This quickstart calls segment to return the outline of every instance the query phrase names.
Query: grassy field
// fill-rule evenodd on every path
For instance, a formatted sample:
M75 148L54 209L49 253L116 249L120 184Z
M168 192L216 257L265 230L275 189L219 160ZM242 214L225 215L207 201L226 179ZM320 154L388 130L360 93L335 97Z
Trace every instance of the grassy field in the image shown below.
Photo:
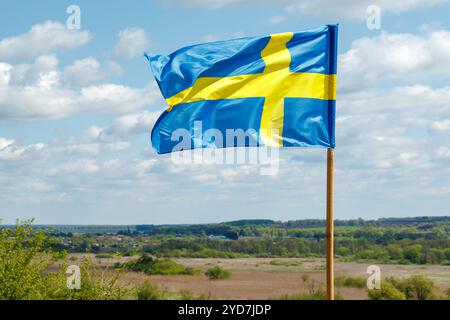
M173 259L178 263L204 271L213 266L220 266L230 271L233 275L228 279L217 281L210 281L202 272L192 275L151 276L140 273L129 271L124 272L120 280L122 284L130 287L138 285L148 280L158 285L161 290L171 292L177 292L188 291L197 295L201 294L216 299L274 299L286 294L292 294L309 291L312 282L316 288L324 286L325 278L324 259L299 259L289 258L285 259L257 258L244 258L242 259ZM383 278L393 276L401 278L419 274L429 277L436 283L438 292L444 293L450 286L450 266L428 265L398 265L378 264L381 269ZM336 262L336 277L367 278L366 270L369 263ZM348 300L357 299L367 299L367 293L365 289L357 288L339 287L335 290ZM111 267L118 262L122 263L137 257L96 258L92 255L93 262L102 267ZM82 258L82 254L71 255L74 262ZM310 280L307 284L301 279L305 274Z

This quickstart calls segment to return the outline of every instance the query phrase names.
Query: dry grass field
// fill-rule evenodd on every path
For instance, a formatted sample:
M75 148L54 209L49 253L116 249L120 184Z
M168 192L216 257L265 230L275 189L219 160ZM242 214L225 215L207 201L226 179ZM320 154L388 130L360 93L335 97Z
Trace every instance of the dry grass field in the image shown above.
M285 294L292 294L302 292L308 292L309 285L302 282L302 276L306 275L315 282L317 287L323 286L325 281L324 260L320 259L281 259L259 258L247 258L243 259L173 259L177 262L203 271L212 266L218 265L232 272L232 276L225 280L211 281L202 273L197 275L149 276L142 273L130 272L124 273L120 280L123 284L133 286L149 280L157 284L162 290L172 292L188 291L194 294L200 294L207 295L215 299L266 299L277 298ZM419 274L424 275L434 280L440 292L447 290L450 286L450 266L428 265L386 265L378 264L382 272L382 277L394 276L399 278ZM342 276L357 277L363 278L367 277L366 270L369 264L365 263L343 262L336 262L336 277ZM346 300L359 299L367 299L367 294L365 289L337 287L336 291L342 295ZM116 262L123 262L131 258L98 259L92 256L94 262L103 267L111 266ZM80 254L75 257L80 259Z

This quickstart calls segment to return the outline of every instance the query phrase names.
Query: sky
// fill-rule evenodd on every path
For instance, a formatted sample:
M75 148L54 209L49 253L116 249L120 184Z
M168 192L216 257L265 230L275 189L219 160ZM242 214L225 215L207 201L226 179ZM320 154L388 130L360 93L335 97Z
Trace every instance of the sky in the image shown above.
M262 175L259 165L175 164L169 156L159 156L151 149L150 132L158 116L166 107L142 52L168 54L184 46L205 42L309 29L331 23L340 24L339 42L336 141L335 213L336 219L450 215L450 1L444 0L342 0L156 0L122 1L2 0L0 15L0 215L3 223L12 223L17 219L34 219L37 224L165 224L218 222L242 219L264 218L278 220L325 218L325 201L326 149L280 149L279 172L271 176ZM74 21L66 11L71 4L80 8L80 28L68 28Z

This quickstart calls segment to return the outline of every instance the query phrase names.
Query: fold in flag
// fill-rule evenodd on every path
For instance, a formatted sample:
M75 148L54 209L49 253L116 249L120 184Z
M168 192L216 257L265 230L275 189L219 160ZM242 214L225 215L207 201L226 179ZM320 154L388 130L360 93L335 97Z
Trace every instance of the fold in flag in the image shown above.
M212 147L268 146L273 147L335 147L336 70L337 66L337 25L330 25L304 32L274 34L270 36L246 38L195 45L181 49L167 56L145 54L150 63L153 74L169 107L156 122L152 132L152 145L159 154L170 153L179 142L171 136L178 129L184 129L191 141L185 149ZM245 140L233 139L224 145L217 140L210 138L205 139L204 134L210 129L218 130L225 138L229 129L251 132Z

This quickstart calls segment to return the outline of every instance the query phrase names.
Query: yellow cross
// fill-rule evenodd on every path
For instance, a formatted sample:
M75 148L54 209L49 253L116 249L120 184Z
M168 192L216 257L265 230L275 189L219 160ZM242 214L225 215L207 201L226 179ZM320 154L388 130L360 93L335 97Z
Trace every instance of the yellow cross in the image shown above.
M293 33L282 33L272 35L265 49L261 52L261 56L266 66L264 72L259 74L241 75L226 77L203 77L196 80L192 87L186 89L165 100L169 105L169 113L177 104L211 100L250 98L261 97L265 98L260 127L260 136L266 146L282 147L282 135L284 119L284 98L307 98L327 100L336 100L336 75L332 75L313 73L294 73L290 72L291 55L286 45L293 37Z

